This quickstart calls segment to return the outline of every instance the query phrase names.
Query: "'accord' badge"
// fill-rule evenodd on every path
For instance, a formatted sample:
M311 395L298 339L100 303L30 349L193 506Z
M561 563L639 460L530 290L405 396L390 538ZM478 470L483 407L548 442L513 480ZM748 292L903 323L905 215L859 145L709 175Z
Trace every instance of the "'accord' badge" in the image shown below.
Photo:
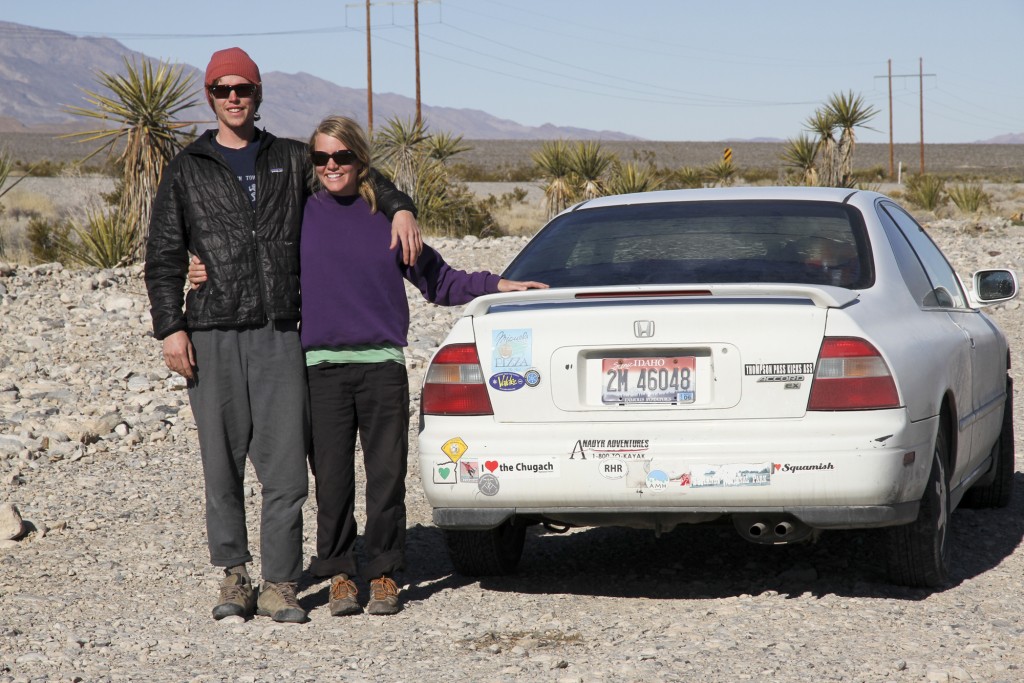
M634 322L634 333L637 338L650 338L654 336L655 328L654 321L646 320L639 320Z

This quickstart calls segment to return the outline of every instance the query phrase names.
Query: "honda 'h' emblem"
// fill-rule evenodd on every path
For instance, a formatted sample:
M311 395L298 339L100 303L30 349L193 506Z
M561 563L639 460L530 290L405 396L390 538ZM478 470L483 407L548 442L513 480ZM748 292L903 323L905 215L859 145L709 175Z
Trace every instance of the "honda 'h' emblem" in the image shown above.
M639 320L634 322L634 333L637 338L650 338L654 336L655 326L654 321L644 320Z

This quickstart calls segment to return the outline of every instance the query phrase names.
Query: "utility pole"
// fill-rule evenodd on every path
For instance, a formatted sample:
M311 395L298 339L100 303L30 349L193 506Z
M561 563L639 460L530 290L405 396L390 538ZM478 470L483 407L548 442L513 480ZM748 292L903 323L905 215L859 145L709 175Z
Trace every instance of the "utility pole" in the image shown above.
M919 58L919 93L920 123L920 174L924 176L925 170L924 143L923 85L923 58Z
M368 136L372 136L373 120L373 111L372 100L373 96L372 87L372 65L371 42L371 31L370 0L366 0L365 6L366 16L366 34L367 56L367 95L368 117L368 128L367 132Z
M889 176L890 180L894 179L894 150L893 127L893 114L892 91L892 60L888 59L888 92L889 114Z
M891 58L889 61L889 72L887 76L875 76L875 78L889 78L890 124L890 178L894 173L893 162L893 124L892 101L892 78L907 78L916 77L919 82L920 135L920 173L923 175L925 171L924 150L924 118L923 95L923 81L924 77L935 77L937 74L925 74L923 71L923 58L919 58L919 72L916 74L892 74L891 65Z
M416 125L418 129L422 124L421 101L420 78L420 58L419 35L419 14L418 10L419 0L413 0L414 9L415 59L415 76L416 98Z
M416 121L418 125L422 123L420 77L419 17L419 4L421 0L369 0L365 1L367 60L367 132L372 135L373 121L373 110L371 28L371 4L396 6L413 4L414 13L415 35L415 72L416 94ZM359 4L346 4L346 8L358 7ZM426 2L440 3L440 0L422 0Z

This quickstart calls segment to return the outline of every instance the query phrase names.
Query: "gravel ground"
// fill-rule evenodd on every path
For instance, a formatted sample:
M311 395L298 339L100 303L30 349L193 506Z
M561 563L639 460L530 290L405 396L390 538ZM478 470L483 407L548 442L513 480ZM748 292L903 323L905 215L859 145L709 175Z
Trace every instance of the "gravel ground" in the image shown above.
M958 511L953 518L953 584L941 591L889 587L877 558L874 532L832 532L813 545L762 547L742 541L729 526L682 527L663 535L624 529L581 529L562 535L531 528L518 576L473 581L453 573L420 486L414 435L409 478L408 569L402 579L405 610L394 617L331 617L326 607L328 583L305 577L300 596L312 619L305 625L278 625L268 619L213 621L210 615L220 576L207 562L196 434L182 384L166 372L153 338L139 269L75 272L45 265L0 268L0 531L4 530L3 504L16 504L29 532L19 540L0 541L0 683L39 681L745 681L1018 681L1024 679L1024 627L1017 601L1024 590L1024 491L1004 510ZM933 221L929 228L961 273L995 265L1023 270L1024 229L995 218L984 222ZM409 355L411 380L418 387L425 362L458 312L415 302ZM449 261L461 267L500 269L524 240L432 240ZM1020 392L1024 326L1018 301L990 312L1014 344L1014 371ZM256 541L260 491L250 470L248 500L251 538ZM314 508L306 507L305 551L312 556ZM1020 411L1015 417L1018 451L1024 431ZM1017 484L1024 484L1018 459Z

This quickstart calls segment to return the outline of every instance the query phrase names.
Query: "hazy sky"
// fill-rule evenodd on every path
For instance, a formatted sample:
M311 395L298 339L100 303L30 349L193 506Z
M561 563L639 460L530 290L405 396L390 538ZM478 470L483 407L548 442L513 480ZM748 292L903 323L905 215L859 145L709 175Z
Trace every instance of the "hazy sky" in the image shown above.
M923 60L924 137L926 142L971 142L1024 131L1024 0L862 0L855 2L769 0L419 0L422 101L427 105L477 109L527 125L551 124L623 132L652 140L710 140L796 137L813 111L835 92L854 91L880 112L858 139L865 142L889 142L888 60L892 59L893 129L896 143L920 140L919 60ZM85 36L108 36L146 55L204 68L212 51L237 44L249 52L263 71L306 72L348 87L367 87L365 1L293 0L179 0L169 3L140 0L2 0L0 19ZM413 1L373 0L371 15L373 91L416 96Z

